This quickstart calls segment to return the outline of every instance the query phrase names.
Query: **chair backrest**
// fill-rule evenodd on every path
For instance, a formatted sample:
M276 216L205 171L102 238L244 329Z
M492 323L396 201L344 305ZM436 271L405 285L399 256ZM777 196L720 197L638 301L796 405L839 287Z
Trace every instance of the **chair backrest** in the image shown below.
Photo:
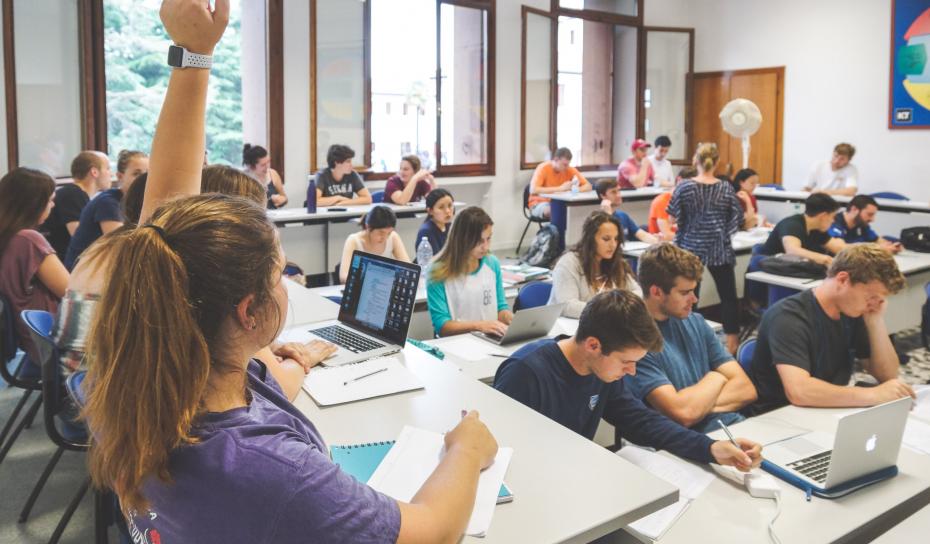
M65 408L59 352L51 336L54 321L54 317L49 312L38 310L24 310L21 314L23 320L28 327L39 358L42 372L42 387L44 418L47 434L56 445L72 450L81 451L88 449L86 444L68 439L60 432L56 423L56 418Z
M757 338L753 337L746 340L740 345L737 351L737 360L740 365L747 374L749 373L757 341Z
M769 188L773 189L777 191L785 191L785 189L782 185L776 184L761 184L759 187L765 188Z
M526 214L529 210L530 183L524 187L523 196L523 209Z
M542 306L546 305L549 300L552 288L552 284L545 281L539 281L526 284L519 290L514 305L514 311Z
M898 200L907 201L911 200L906 196L897 192L889 191L883 191L881 192L876 192L869 195L875 198L880 198Z
M377 190L379 191L374 191L371 195L373 204L374 203L382 203L384 202L385 192L384 190Z
M14 320L10 305L4 296L0 294L0 365L6 370L6 364L15 356L17 349L17 345L14 327Z

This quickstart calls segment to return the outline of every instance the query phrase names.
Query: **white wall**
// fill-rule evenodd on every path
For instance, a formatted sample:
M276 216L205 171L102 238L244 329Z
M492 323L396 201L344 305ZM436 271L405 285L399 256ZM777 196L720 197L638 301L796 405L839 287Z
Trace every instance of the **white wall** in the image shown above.
M783 181L787 187L800 188L813 162L830 157L833 146L842 140L856 145L857 153L853 162L859 168L862 191L896 190L918 200L930 200L930 185L926 182L930 166L930 130L888 130L888 92L891 2L887 0L780 0L776 2L761 0L646 0L645 20L650 25L695 27L695 70L699 72L777 66L785 66L783 156Z

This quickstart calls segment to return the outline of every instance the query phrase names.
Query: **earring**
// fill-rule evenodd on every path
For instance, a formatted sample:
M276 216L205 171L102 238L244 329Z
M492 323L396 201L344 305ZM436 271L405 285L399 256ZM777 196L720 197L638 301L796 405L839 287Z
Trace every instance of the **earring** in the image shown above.
M256 322L255 318L251 318L248 329L250 330L254 330L256 327Z

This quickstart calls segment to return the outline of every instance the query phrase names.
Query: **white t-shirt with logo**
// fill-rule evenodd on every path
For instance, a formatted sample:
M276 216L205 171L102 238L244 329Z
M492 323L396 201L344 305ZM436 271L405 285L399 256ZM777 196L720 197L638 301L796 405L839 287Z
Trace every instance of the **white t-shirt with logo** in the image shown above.
M841 189L858 186L858 171L854 165L848 164L838 170L834 171L829 160L817 163L812 170L807 185L812 190L817 189L826 190Z
M657 183L667 182L674 183L675 179L675 175L673 170L672 163L666 158L661 160L656 158L655 154L649 156L649 159L653 167L654 173L654 178Z

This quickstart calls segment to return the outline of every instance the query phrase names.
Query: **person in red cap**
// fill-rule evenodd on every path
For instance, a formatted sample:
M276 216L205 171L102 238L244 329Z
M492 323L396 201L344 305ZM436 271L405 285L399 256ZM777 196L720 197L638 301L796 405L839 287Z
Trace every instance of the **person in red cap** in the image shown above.
M633 189L653 185L655 176L654 170L650 160L647 156L647 150L652 146L648 142L642 139L636 139L631 146L632 155L620 164L618 170L618 183L621 189Z

